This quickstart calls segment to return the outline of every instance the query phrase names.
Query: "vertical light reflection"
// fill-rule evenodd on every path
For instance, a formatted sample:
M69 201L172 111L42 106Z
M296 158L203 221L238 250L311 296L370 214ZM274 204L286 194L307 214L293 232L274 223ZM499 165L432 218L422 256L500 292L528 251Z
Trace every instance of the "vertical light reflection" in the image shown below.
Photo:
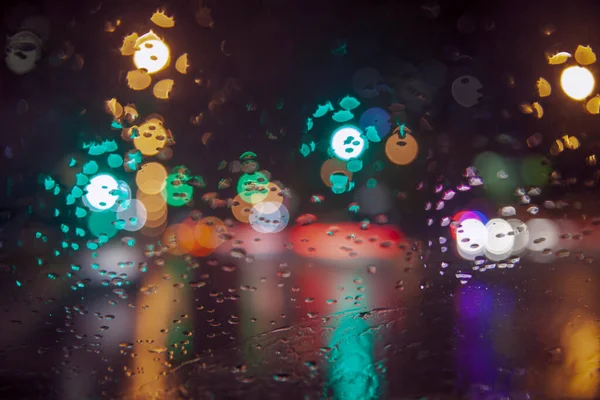
M134 397L142 394L155 395L163 393L167 386L166 379L160 378L166 374L169 364L169 351L168 347L169 336L161 331L169 328L174 316L180 314L180 289L175 288L167 281L161 280L164 273L160 268L150 268L147 274L142 275L142 281L140 285L140 289L135 302L137 313L135 324L135 338L132 356L133 362L128 374L130 376L129 391Z
M600 363L600 345L598 339L600 332L597 324L589 315L576 322L565 326L561 336L561 342L564 343L565 351L565 365L569 370L569 381L567 387L567 391L570 396L578 398L597 398L599 385L598 370Z
M357 257L353 258L335 253L337 248L334 243L323 246L322 239L320 248L326 251L318 250L302 264L298 265L295 271L296 286L300 289L299 301L303 297L311 302L296 304L301 318L321 318L320 335L309 335L301 342L300 354L324 354L327 363L324 367L326 382L324 397L351 399L376 399L385 394L389 388L397 387L400 391L405 390L401 376L390 382L386 381L387 358L379 357L404 346L403 330L406 326L404 306L408 306L412 298L416 299L413 305L418 307L420 293L417 282L422 276L421 262L417 254L396 247L397 253L391 260L385 251L374 251L361 245ZM396 239L407 247L408 240ZM345 232L337 232L344 238L349 235ZM414 272L407 276L407 267ZM394 337L387 337L393 331ZM307 359L308 364L315 359Z
M120 343L132 340L132 319L135 315L135 311L124 302L112 305L96 293L88 297L94 298L85 309L89 312L81 316L76 310L71 311L78 335L77 339L68 338L68 342L73 341L68 352L64 356L70 361L62 365L62 383L63 395L70 399L81 399L93 395L98 389L98 382L104 380L107 388L110 386L113 378L122 376L123 366L128 361L119 356L119 352L123 353L123 348ZM99 357L101 353L103 360L110 360L109 364L104 363Z
M168 267L165 272L173 275L172 288L166 285L170 290L173 290L175 298L173 304L174 311L171 316L170 325L168 336L168 348L172 350L169 355L169 360L172 365L177 365L189 358L189 351L194 348L194 295L192 287L186 283L193 278L189 276L195 272L189 271L184 261L180 258L176 258L164 265Z
M503 365L506 364L510 365L510 361L519 352L521 345L518 333L515 328L516 321L515 314L516 300L514 290L510 287L500 287L494 286L493 290L495 298L492 311L491 318L492 330L491 337L494 353L500 358L501 356L504 360L499 360L499 364Z
M472 281L467 285L460 287L455 297L456 317L456 324L459 334L456 356L457 369L462 373L464 385L479 384L489 385L495 380L495 366L493 349L489 334L492 330L491 319L493 308L493 293L486 285Z
M285 311L285 301L283 288L278 287L273 278L277 275L279 257L275 256L268 260L266 259L258 260L251 264L240 266L239 285L245 285L258 290L241 292L239 304L240 308L240 343L244 343L249 339L262 333L268 332L276 328L281 327L282 323L272 325L271 321L281 321L281 316ZM250 373L258 373L264 365L268 351L263 349L267 347L262 343L262 349L250 344L244 346L244 360L249 369L255 369ZM265 282L261 282L262 277L269 277Z
M562 300L553 308L550 317L544 320L539 328L547 332L556 332L547 339L549 359L545 367L546 373L546 381L545 394L550 397L589 399L596 399L600 394L600 378L598 374L598 368L600 364L600 329L598 321L598 296L597 287L589 281L590 272L587 266L571 265L569 269L562 272L553 280L553 286Z
M560 346L549 349L552 359L548 361L545 392L548 396L553 397L585 399L598 399L598 390L600 383L598 376L598 367L600 363L600 346L598 339L600 332L597 323L588 313L585 312L571 318L562 328L560 332Z
M370 331L368 321L351 314L341 317L329 341L330 351L327 356L330 365L327 387L331 388L336 399L374 399L379 397L380 380L375 366L374 351L374 332Z
M333 329L327 344L330 350L326 355L328 366L328 379L325 389L325 396L332 392L335 398L351 400L356 399L379 399L381 382L376 368L375 349L375 332L372 319L360 313L368 310L368 293L376 289L367 285L361 293L350 293L351 288L355 286L354 278L362 274L359 273L338 269L332 279L327 284L327 293L336 293L340 285L350 291L345 295L362 295L359 305L354 302L339 301L332 311L335 317L330 319L328 326ZM362 285L366 285L366 279Z

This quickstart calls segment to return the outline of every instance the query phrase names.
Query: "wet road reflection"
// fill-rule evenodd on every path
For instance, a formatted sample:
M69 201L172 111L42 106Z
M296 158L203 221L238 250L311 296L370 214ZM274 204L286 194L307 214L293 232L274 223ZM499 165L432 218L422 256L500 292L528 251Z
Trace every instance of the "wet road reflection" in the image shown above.
M96 269L94 260L81 260L92 289L83 305L77 306L77 293L59 279L37 288L37 298L20 298L17 287L2 294L13 306L3 309L10 323L3 325L3 371L24 371L62 382L55 390L72 399L98 392L119 393L126 398L141 396L180 398L199 396L265 396L274 391L294 397L383 398L439 393L481 398L492 393L520 398L530 396L592 398L598 397L598 315L595 266L572 258L542 264L524 261L512 270L491 269L464 283L448 279L423 264L419 250L411 248L412 240L401 241L396 257L376 257L350 257L342 250L316 258L284 246L286 239L275 235L264 235L252 245L253 258L242 262L227 243L214 258L189 265L177 258L137 265L138 254L121 244L98 254L107 272ZM593 254L593 235L572 243L571 251ZM232 230L235 240L256 239L242 228ZM39 330L46 332L37 346L29 345ZM27 361L37 353L44 361L33 366ZM103 278L112 276L109 293L103 290ZM129 268L118 263L125 258L134 262ZM57 360L63 360L58 371L54 366Z

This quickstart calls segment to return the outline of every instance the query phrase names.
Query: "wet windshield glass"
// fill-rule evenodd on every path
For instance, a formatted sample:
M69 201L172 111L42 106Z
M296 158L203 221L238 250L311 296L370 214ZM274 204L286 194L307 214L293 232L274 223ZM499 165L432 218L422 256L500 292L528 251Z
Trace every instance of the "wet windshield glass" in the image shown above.
M3 4L4 61L1 72L0 201L0 398L13 399L421 399L592 399L600 397L600 311L596 267L600 218L595 210L600 176L597 164L600 89L596 83L598 40L596 2L406 1L181 0L177 2L96 0L64 2L40 1Z

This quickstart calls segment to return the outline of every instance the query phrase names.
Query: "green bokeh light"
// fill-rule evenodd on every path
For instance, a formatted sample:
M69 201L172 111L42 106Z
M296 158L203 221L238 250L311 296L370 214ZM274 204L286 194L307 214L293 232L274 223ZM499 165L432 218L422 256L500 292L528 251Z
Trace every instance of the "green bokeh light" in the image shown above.
M255 159L257 156L254 152L248 151L246 152L245 152L240 156L240 160L246 160Z
M239 180L237 186L237 192L243 200L249 203L255 203L264 200L268 193L267 187L269 182L267 176L260 172L253 172L255 173L242 175Z
M177 173L174 173L167 176L165 189L163 191L163 195L168 205L176 207L179 207L184 205L193 199L194 187L186 183L188 178Z
M475 159L473 164L477 168L479 175L482 179L489 198L493 199L498 202L504 201L508 198L511 198L513 190L517 183L516 176L516 172L513 163L506 160L501 156L492 152L485 152L478 155Z
M543 156L537 155L535 156L530 156L524 159L521 164L521 174L526 184L534 186L545 186L549 181L552 169L547 160Z

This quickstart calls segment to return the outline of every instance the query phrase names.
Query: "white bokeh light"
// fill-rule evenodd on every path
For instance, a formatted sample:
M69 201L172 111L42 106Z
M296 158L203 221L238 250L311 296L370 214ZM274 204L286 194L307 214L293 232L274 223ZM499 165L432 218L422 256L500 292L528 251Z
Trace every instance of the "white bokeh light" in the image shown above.
M338 129L332 134L331 143L331 148L335 156L341 160L347 161L351 159L360 157L364 151L366 146L366 140L362 137L362 133L359 128L352 126L345 126Z
M124 221L125 225L123 229L129 231L137 231L141 229L145 224L147 219L147 211L143 203L136 199L132 200L124 203L117 208L117 219Z
M139 49L133 54L133 60L137 69L144 69L150 74L155 73L163 69L167 64L169 60L170 54L168 46L160 40L147 40L139 45Z
M512 252L515 241L515 237L513 233L513 228L510 223L502 219L496 218L491 220L485 225L487 232L487 241L485 249L485 253L487 258L493 261L499 261L508 257Z
M594 88L595 82L594 76L587 68L576 66L572 66L564 69L561 75L561 79L560 80L563 91L570 97L575 100L583 100L591 94Z
M532 251L537 252L541 252L547 249L553 249L558 244L560 232L558 228L554 222L548 219L541 219L533 219L527 222L527 226L530 234L527 248Z
M461 256L466 259L473 259L476 257L484 254L487 243L488 232L484 224L480 221L472 217L461 222L456 232L456 238L457 248Z
M506 221L511 225L513 230L515 239L512 251L512 255L517 255L525 250L529 242L529 235L530 235L528 227L526 224L518 219L510 219Z
M254 230L260 233L277 233L282 231L287 225L289 221L289 213L286 207L282 204L274 202L262 202L254 205L249 216L249 220L250 224Z
M85 203L91 211L103 211L112 208L120 197L114 193L118 192L119 186L119 182L112 176L108 174L99 174L90 179L89 183L85 188L84 204Z

